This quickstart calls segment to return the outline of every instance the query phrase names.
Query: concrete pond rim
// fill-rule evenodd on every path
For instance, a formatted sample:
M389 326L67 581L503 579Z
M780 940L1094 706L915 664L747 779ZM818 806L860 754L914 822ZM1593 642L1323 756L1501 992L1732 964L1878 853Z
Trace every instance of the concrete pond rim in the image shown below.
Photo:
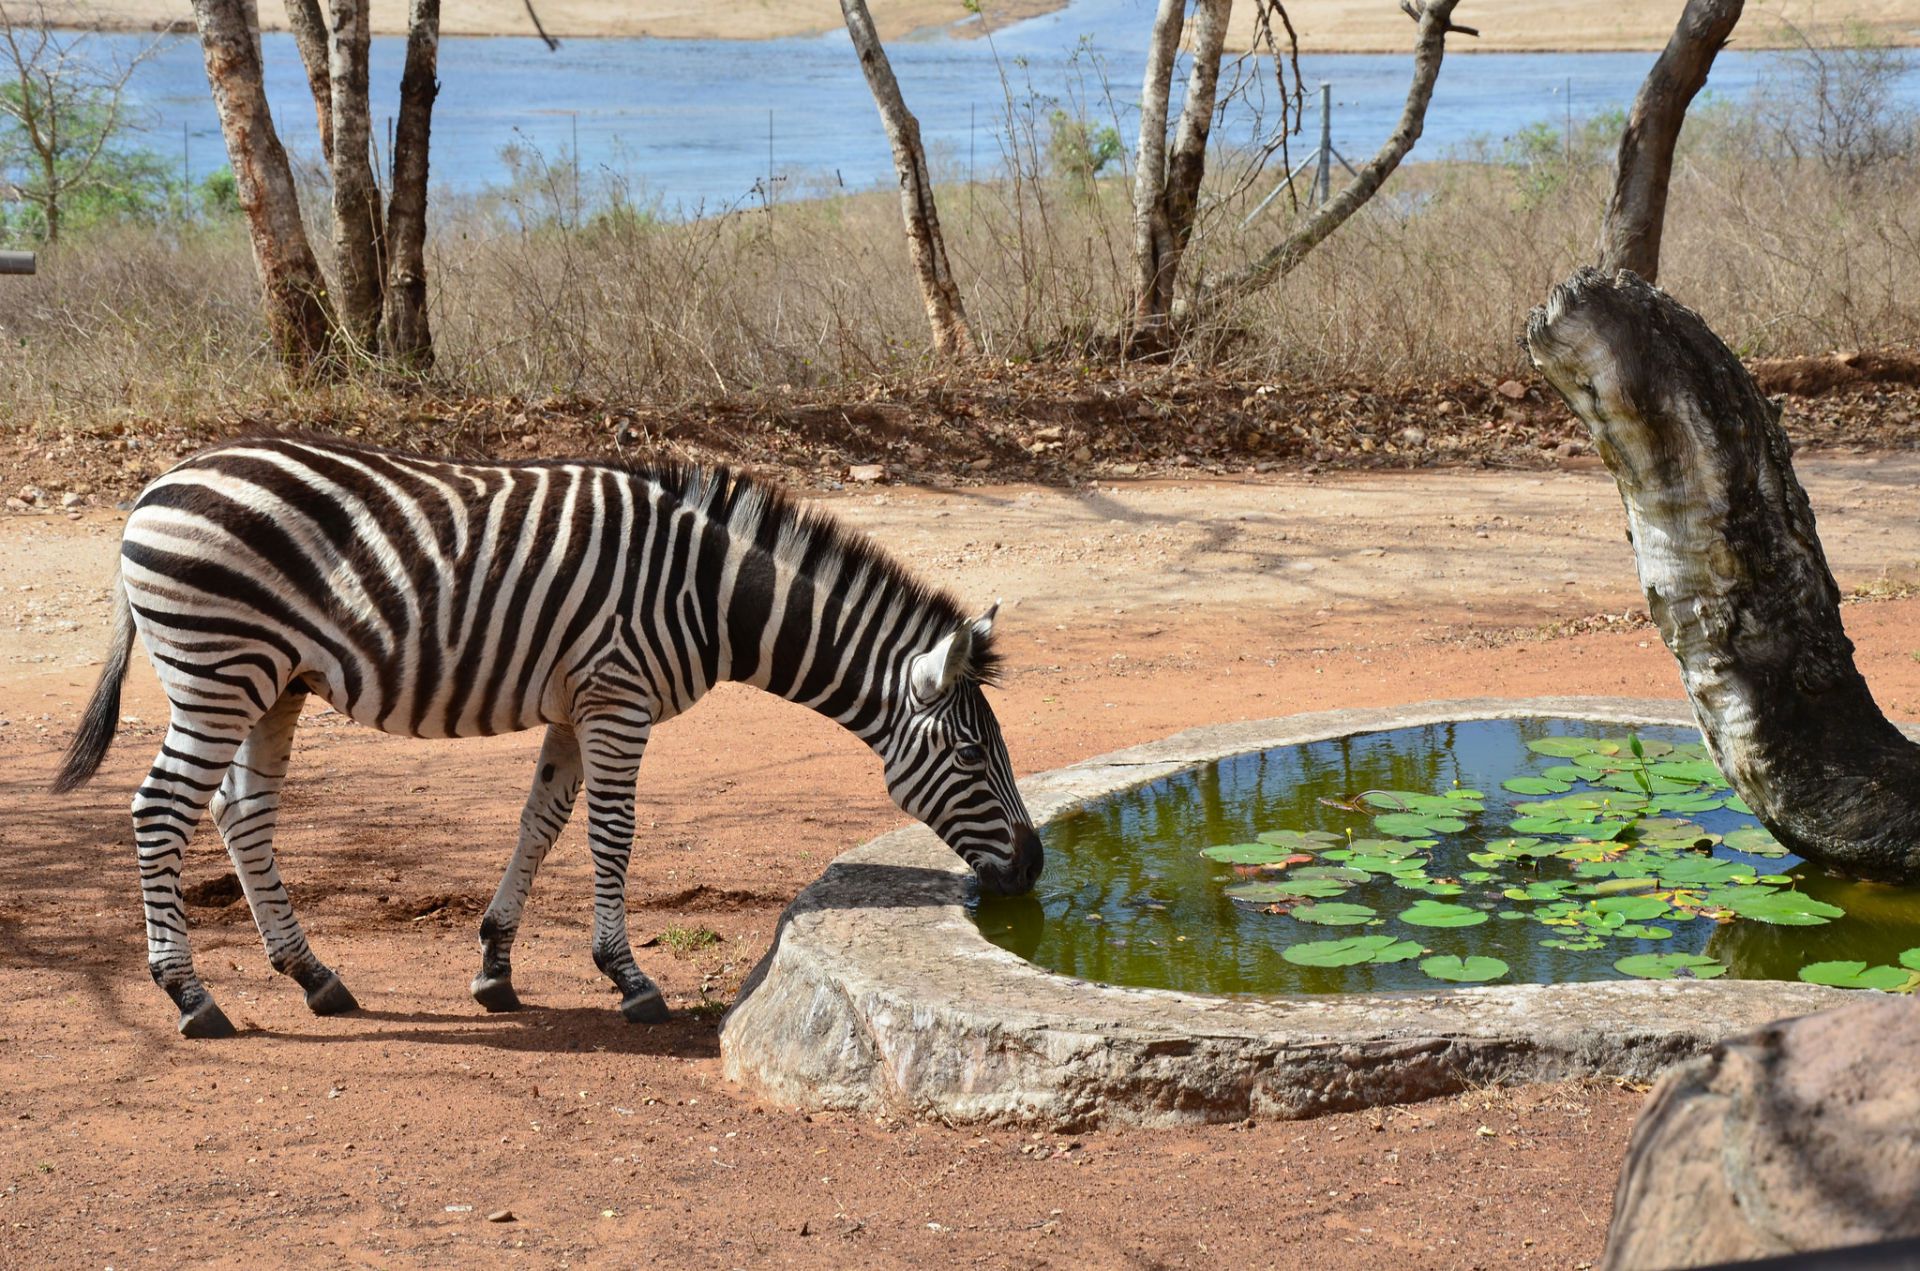
M1019 1124L1070 1130L1109 1124L1172 1125L1311 1115L1425 1099L1491 1083L1607 1076L1641 1080L1766 1022L1859 1000L1855 992L1795 982L1722 980L1618 981L1464 986L1372 994L1230 997L1087 982L1043 969L987 941L966 910L973 884L964 864L928 830L915 824L880 836L838 857L783 913L774 940L721 1025L725 1075L781 1105L963 1123ZM1337 710L1201 727L1026 778L1021 791L1040 826L1101 797L1242 753L1448 722L1552 717L1626 726L1695 724L1686 702L1618 698L1542 697L1445 701L1382 709Z

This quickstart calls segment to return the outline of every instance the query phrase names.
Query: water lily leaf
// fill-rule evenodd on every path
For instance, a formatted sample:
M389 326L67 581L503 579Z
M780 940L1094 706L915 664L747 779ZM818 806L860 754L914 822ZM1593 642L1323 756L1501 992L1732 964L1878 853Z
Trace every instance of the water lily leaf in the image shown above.
M1754 868L1746 863L1705 856L1690 855L1661 861L1655 867L1662 882L1670 886L1707 887L1735 884L1751 884L1756 881Z
M1289 847L1266 843L1254 842L1216 845L1203 849L1200 854L1210 859L1227 864L1272 867L1308 861L1314 858Z
M1565 792L1571 788L1571 782L1541 775L1516 777L1502 782L1503 788L1514 793L1529 795L1541 795Z
M1411 813L1438 816L1456 816L1469 811L1479 811L1480 795L1477 791L1454 790L1442 795L1400 790L1373 790L1362 794L1361 801L1374 809L1391 813Z
M1429 814L1414 812L1391 812L1376 816L1373 827L1381 833L1410 838L1419 838L1435 833L1455 833L1465 830L1466 822L1454 816Z
M1821 961L1802 967L1798 974L1800 979L1810 983L1850 989L1873 989L1885 992L1908 992L1920 981L1920 973L1903 966L1869 966L1864 961Z
M1715 765L1705 760L1682 760L1669 759L1650 765L1650 771L1659 776L1687 782L1694 785L1708 785L1718 788L1726 788L1726 782Z
M1612 877L1580 887L1582 893L1599 896L1611 896L1648 890L1657 885L1658 880L1652 877Z
M1570 764L1553 766L1544 770L1540 775L1552 780L1571 783L1592 782L1603 774L1600 770Z
M1348 845L1348 850L1356 855L1371 855L1397 857L1405 857L1437 846L1438 839L1403 839L1355 838Z
M1508 974L1509 966L1498 958L1476 956L1465 958L1449 955L1424 958L1419 964L1422 971L1433 978L1452 982L1471 983L1485 982L1501 978Z
M1338 865L1331 866L1312 866L1291 871L1289 875L1289 879L1330 879L1348 883L1362 882L1369 877L1367 871Z
M1416 891L1431 895L1445 896L1463 894L1465 889L1460 884L1418 877L1401 877L1395 879L1396 885L1406 890Z
M1502 894L1509 900L1550 901L1558 900L1574 888L1575 884L1568 880L1544 880L1530 883L1523 887L1511 887L1504 890Z
M1920 970L1920 948L1913 948L1902 952L1897 959L1900 966L1915 970Z
M1697 782L1679 780L1643 772L1636 768L1628 771L1609 773L1601 778L1598 784L1627 793L1639 792L1656 796L1690 793L1697 789Z
M1292 903L1300 900L1328 898L1341 895L1350 889L1350 884L1330 879L1293 879L1276 882L1252 882L1233 885L1225 888L1225 894L1235 900L1247 904L1259 905Z
M1736 796L1726 800L1725 805L1728 809L1740 814L1750 816L1755 814L1752 808L1740 797Z
M1356 925L1368 922L1377 916L1376 910L1364 905L1335 901L1328 901L1297 907L1291 911L1293 918L1318 925Z
M1706 908L1731 912L1738 917L1775 925L1801 926L1820 925L1845 915L1843 909L1798 892L1755 886L1734 885L1710 890L1703 899Z
M1483 911L1456 904L1431 900L1421 900L1399 914L1401 920L1413 925L1432 927L1461 927L1478 925L1487 921L1488 915Z
M1335 940L1308 942L1292 946L1281 952L1285 961L1304 966L1329 967L1393 963L1417 957L1426 952L1420 944L1386 935L1368 935Z
M1509 921L1530 919L1531 915L1524 911L1508 909L1497 912L1495 916L1500 919Z
M1570 758L1595 751L1597 747L1609 744L1595 742L1590 739L1563 737L1549 737L1527 742L1527 748L1536 753L1553 757Z
M1606 822L1594 820L1581 820L1552 816L1528 816L1515 818L1508 827L1521 835L1567 836L1578 835L1597 840L1609 840L1617 837L1628 828L1627 822Z
M1589 951L1600 947L1604 942L1595 937L1583 937L1579 938L1552 938L1539 941L1542 947L1553 948L1571 951Z
M1637 978L1661 980L1676 979L1704 979L1715 978L1725 973L1727 968L1717 960L1700 954L1673 952L1629 955L1614 962L1615 969L1626 975Z
M1339 844L1343 836L1327 831L1319 830L1301 831L1289 829L1278 829L1260 832L1255 837L1257 842L1286 848L1295 851L1317 851L1324 847Z
M1637 795L1606 793L1576 792L1553 799L1515 803L1515 811L1523 815L1575 820L1583 818L1598 819L1603 816L1612 819L1642 810L1649 801Z
M1648 804L1644 810L1648 815L1663 815L1669 813L1696 814L1716 810L1724 805L1725 799L1717 794L1705 793L1686 793L1660 796Z
M1495 875L1487 870L1475 870L1462 873L1460 877L1463 882L1472 883L1485 883L1493 880Z
M1771 833L1761 826L1753 826L1732 831L1723 837L1727 848L1750 855L1765 857L1779 857L1789 854L1787 848L1778 842Z

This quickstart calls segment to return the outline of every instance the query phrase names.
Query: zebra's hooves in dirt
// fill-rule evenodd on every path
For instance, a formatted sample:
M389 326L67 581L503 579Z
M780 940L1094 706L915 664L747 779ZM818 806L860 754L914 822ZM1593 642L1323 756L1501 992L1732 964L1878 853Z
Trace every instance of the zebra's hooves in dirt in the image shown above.
M521 1002L508 977L489 978L485 976L477 976L472 982L470 990L474 1000L489 1012L504 1012L520 1009Z
M665 1022L669 1017L669 1010L658 987L650 987L623 999L620 1006L621 1013L630 1024L655 1024Z
M314 1014L324 1016L341 1014L358 1009L359 1003L336 975L331 975L319 986L306 994L307 1005Z
M221 1039L234 1037L237 1031L232 1023L211 997L206 997L194 1008L181 1014L177 1026L181 1036L192 1039Z

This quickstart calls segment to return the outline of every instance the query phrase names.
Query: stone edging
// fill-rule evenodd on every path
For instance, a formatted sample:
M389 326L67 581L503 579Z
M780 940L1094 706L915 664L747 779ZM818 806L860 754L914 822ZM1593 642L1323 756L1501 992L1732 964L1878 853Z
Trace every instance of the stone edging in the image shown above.
M1847 991L1798 983L1719 980L1482 986L1370 995L1233 998L1096 984L1044 971L985 940L962 907L971 882L965 867L931 832L918 825L888 833L838 857L783 913L774 943L721 1025L723 1071L783 1104L965 1122L1028 1123L1068 1129L1107 1123L1168 1125L1261 1116L1287 1118L1421 1099L1484 1083L1606 1074L1642 1079L1763 1022L1855 1000ZM1630 699L1556 698L1443 701L1383 710L1342 710L1199 728L1029 778L1021 788L1039 824L1091 799L1238 753L1445 721L1550 716L1629 725L1694 723L1684 703Z

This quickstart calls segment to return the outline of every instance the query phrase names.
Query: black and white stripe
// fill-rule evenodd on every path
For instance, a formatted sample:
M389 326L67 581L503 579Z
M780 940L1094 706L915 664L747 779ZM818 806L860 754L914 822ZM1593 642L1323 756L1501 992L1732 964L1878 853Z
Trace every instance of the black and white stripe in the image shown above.
M202 812L211 805L274 966L300 982L316 1012L351 1009L355 1000L308 946L275 868L272 839L294 728L308 692L361 723L413 737L465 737L543 726L548 729L513 857L482 923L482 967L471 991L490 1010L518 1005L510 979L511 946L535 873L584 787L595 870L594 960L620 987L629 1019L664 1018L664 1001L630 955L624 900L637 771L652 727L688 708L718 681L746 681L842 722L880 754L895 802L936 830L994 891L1026 891L1043 860L982 685L993 679L992 610L972 620L864 540L730 470L676 467L631 470L588 462L461 464L320 439L266 438L226 444L185 461L144 490L125 526L114 646L54 788L71 789L93 775L110 744L133 633L136 629L173 706L167 739L132 803L153 977L179 1004L183 1033L218 1036L231 1029L194 972L178 888L182 851Z

